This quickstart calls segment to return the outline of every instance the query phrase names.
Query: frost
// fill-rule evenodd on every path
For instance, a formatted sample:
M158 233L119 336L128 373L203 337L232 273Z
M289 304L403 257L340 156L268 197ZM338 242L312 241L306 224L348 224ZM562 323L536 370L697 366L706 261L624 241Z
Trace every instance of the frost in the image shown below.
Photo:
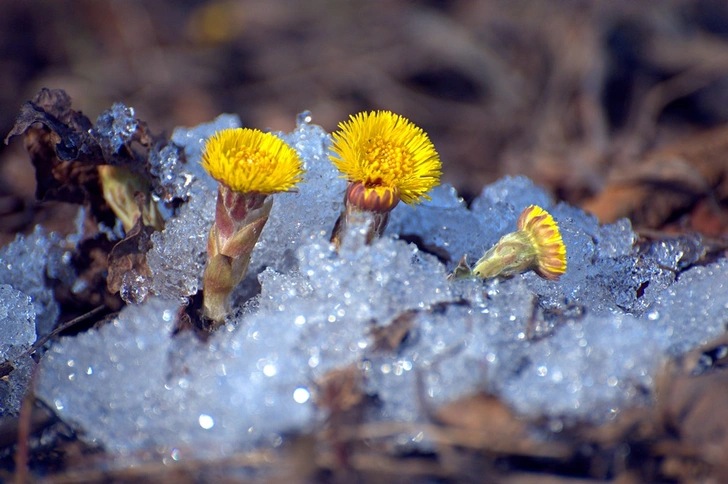
M71 287L77 276L71 264L71 256L79 239L78 235L74 234L65 239L54 233L47 235L42 227L37 226L34 232L27 236L18 235L15 241L0 249L0 284L8 284L14 288L21 291L31 298L36 316L37 334L41 336L50 332L56 323L60 310L54 298L49 279L57 279ZM83 212L79 211L76 224L79 234L83 217Z
M0 341L0 363L8 361L15 367L7 379L0 380L0 417L17 414L23 397L26 391L30 378L33 363L31 358L22 354L36 341L35 318L35 310L28 296L6 284L0 284L0 333L3 337Z
M117 153L122 146L130 141L138 126L138 122L134 116L134 109L126 106L122 103L114 103L112 108L101 113L97 119L93 132L93 136L97 139L106 159L112 159L114 154Z

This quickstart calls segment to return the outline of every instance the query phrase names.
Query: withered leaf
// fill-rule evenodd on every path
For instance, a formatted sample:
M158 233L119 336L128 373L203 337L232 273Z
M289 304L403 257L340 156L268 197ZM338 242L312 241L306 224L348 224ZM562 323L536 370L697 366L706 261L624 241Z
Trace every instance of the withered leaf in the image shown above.
M370 330L374 341L374 349L384 351L397 351L413 325L413 320L417 313L415 310L409 310L397 315L395 319L388 325L375 327Z
M71 109L71 98L62 90L51 90L44 88L36 96L34 100L24 103L17 118L13 128L5 139L6 145L12 136L23 135L37 123L43 125L51 134L52 146L60 161L82 160L87 161L103 162L99 145L90 133L92 126L91 121L81 113Z
M89 204L97 218L113 225L113 215L104 217L102 208L105 204L100 194L96 164L104 162L100 148L89 132L92 126L91 121L81 113L72 110L70 97L63 90L51 90L43 88L33 101L28 101L23 105L13 128L5 140L6 144L12 136L22 135L24 143L36 172L36 199L41 200L55 200L79 204Z
M721 482L728 472L728 372L723 369L696 376L680 375L669 379L665 388L664 384L657 404L666 439L654 447L657 454L665 454L666 460L665 472L674 477L686 477L682 474L690 471L696 460L689 456L698 457L700 462L707 464L706 473L718 479L712 482ZM674 441L675 436L680 440Z
M332 370L327 373L316 382L318 387L318 396L316 400L317 405L327 409L333 414L337 414L351 410L362 402L364 398L363 383L363 376L361 371L355 366L350 366L345 368Z
M629 217L634 225L647 228L661 228L669 220L690 212L697 202L707 199L720 200L728 197L728 158L725 154L728 150L728 125L682 140L650 153L628 170L621 167L610 175L609 182L601 193L584 204L583 208L597 216L601 223L611 223L623 217Z
M151 278L152 274L146 259L147 252L152 248L151 235L154 231L152 227L144 225L142 217L138 217L134 225L125 238L115 245L108 256L108 265L107 288L112 294L120 291L124 282L124 274L133 273L144 278Z
M462 398L439 408L436 413L436 418L439 422L451 426L489 433L498 438L508 437L515 440L522 439L527 435L524 423L518 420L510 409L497 397L485 394L477 394Z

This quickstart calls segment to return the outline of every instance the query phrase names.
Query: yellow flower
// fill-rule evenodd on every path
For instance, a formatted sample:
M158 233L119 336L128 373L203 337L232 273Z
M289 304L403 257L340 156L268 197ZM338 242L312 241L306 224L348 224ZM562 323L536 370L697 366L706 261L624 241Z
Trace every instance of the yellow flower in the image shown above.
M517 231L505 235L477 261L471 272L475 276L483 278L502 277L509 277L532 269L540 276L549 280L557 280L566 270L566 249L557 225L552 216L540 207L532 205L523 210L517 221ZM463 268L459 265L452 277L462 277Z
M366 202L364 208L374 207L373 210L384 210L393 208L400 199L407 204L415 204L424 199L430 199L427 192L440 183L441 163L434 146L425 132L405 118L388 111L353 114L348 121L339 124L339 131L332 134L333 142L331 160L350 182L363 185L364 189L359 195L361 200ZM377 201L385 207L377 207Z
M533 270L545 279L556 280L566 271L566 249L557 224L549 213L535 205L531 205L522 212L517 222L517 227L519 231L527 232L537 255L537 265Z
M213 178L236 192L269 194L293 189L301 180L304 172L301 161L296 151L275 135L248 128L235 128L219 131L207 141L202 158L202 165Z

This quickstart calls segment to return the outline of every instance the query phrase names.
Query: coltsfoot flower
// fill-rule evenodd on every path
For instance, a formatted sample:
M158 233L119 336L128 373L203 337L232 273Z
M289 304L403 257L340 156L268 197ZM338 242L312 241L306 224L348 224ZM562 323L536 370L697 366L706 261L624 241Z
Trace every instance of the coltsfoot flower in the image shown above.
M426 194L440 182L441 162L434 146L425 132L405 118L388 111L373 111L352 115L348 121L339 124L339 131L332 134L333 142L331 160L349 182L345 197L345 208L335 227L332 240L338 247L344 227L351 215L357 212L371 212L375 218L370 239L381 234L386 227L390 211L401 201L408 204L415 204L430 197Z
M275 135L248 128L235 128L218 131L207 141L202 159L202 165L211 176L235 192L268 194L292 190L302 179L303 171L301 162L296 151Z
M541 277L550 280L557 280L567 270L566 249L557 224L551 215L540 207L532 204L522 212L517 221L517 231L505 235L476 262L471 274L481 278L491 278L499 276L507 277L533 269Z
M253 249L269 216L273 200L267 196L275 192L292 191L301 180L304 172L301 161L296 151L275 135L252 129L237 128L222 130L207 140L201 163L208 173L219 182L215 219L208 238L208 261L203 278L204 288L203 308L205 316L217 325L222 324L229 311L229 295L246 274Z

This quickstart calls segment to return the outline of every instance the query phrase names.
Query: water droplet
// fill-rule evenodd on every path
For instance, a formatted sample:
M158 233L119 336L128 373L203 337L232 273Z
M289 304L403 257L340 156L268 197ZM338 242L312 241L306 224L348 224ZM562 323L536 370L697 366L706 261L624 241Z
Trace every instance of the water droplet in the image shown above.
M304 387L299 387L294 390L293 395L294 401L301 404L307 402L310 397L310 392Z
M266 364L263 368L263 372L265 376L270 377L274 377L277 373L277 368L272 364Z
M214 425L214 420L210 415L204 414L200 414L198 420L199 425L204 429L206 430L211 429Z
M312 115L310 111L306 110L297 115L296 120L296 124L299 129L303 126L307 125L312 122Z

